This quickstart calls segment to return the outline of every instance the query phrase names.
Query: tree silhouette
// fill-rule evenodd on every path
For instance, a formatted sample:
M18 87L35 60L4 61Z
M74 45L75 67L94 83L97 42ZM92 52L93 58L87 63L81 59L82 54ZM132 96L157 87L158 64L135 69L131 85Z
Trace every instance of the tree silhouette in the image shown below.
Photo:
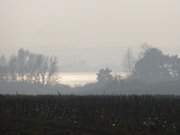
M4 78L11 80L17 81L18 80L25 81L29 81L33 83L36 82L36 83L47 84L49 81L58 70L58 62L56 57L48 57L40 54L36 54L24 49L19 49L17 53L17 55L14 55L10 57L9 61L8 62L4 56L0 57L0 77L1 79Z
M153 82L160 82L173 80L178 78L179 74L180 65L180 61L178 57L176 56L171 56L163 54L162 51L156 48L148 48L144 53L142 58L138 60L136 64L135 65L135 69L132 76L136 78L144 81Z
M7 61L5 57L6 56L1 56L0 59L0 79L3 80L4 80L7 75Z
M124 58L123 65L127 73L130 74L132 73L134 67L135 61L133 54L132 49L128 48Z
M110 68L106 68L104 69L100 69L98 73L97 74L97 78L98 82L105 82L113 80L113 77L111 73L112 73L112 70L108 69Z

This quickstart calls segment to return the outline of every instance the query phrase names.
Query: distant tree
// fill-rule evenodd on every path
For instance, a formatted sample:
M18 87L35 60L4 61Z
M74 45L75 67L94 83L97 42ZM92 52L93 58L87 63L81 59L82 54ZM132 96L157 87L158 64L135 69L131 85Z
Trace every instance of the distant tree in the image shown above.
M8 78L11 80L16 80L17 74L16 75L17 71L17 60L16 56L11 56L9 61L8 64Z
M138 79L150 82L159 82L172 80L177 78L178 75L176 73L178 69L179 68L174 68L180 66L179 62L180 63L178 58L176 57L163 54L162 51L156 48L147 48L144 53L143 55L144 56L140 58L135 65L135 68L132 77L134 77ZM177 63L179 64L176 64Z
M19 48L18 53L16 57L17 67L17 74L19 78L20 76L21 80L24 80L24 77L28 74L28 70L27 67L28 69L29 56L30 52L26 50L22 49L20 49Z
M57 72L58 72L58 61L56 57L51 57L49 58L49 62L48 66L49 64L48 69L48 76L47 80L48 82L51 81L53 75Z
M173 78L177 80L178 79L180 79L180 58L176 55L172 56L168 56L168 64L165 65L167 68L168 66L169 72Z
M125 69L128 74L131 74L133 70L135 62L135 59L133 55L132 49L128 48L124 58L123 64Z
M32 83L37 82L35 83L47 84L49 81L58 70L58 62L56 57L48 57L40 54L36 54L23 49L19 49L17 53L17 55L14 55L10 57L9 61L6 60L4 56L0 57L0 78L4 78L4 74L6 73L6 78L10 79L11 80L31 81Z
M7 67L7 61L5 57L6 56L1 56L0 59L0 79L3 80L6 78L8 70Z
M97 78L98 82L107 82L113 80L112 72L113 71L108 68L104 68L106 69L100 69L98 73L97 74Z
M46 80L46 77L48 69L48 58L42 55L37 55L36 59L36 63L34 63L36 66L35 71L36 75L35 76L37 81L42 82L40 83L45 84Z
M151 45L145 42L145 43L142 44L141 47L139 55L138 54L139 59L142 59L143 58L145 53L148 49L153 48Z

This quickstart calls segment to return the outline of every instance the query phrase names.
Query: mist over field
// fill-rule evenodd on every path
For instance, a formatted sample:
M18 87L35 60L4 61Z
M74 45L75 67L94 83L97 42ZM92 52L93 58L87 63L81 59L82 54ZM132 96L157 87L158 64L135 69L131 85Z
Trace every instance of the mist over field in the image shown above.
M0 0L0 135L180 135L180 25L180 0L50 0Z
M40 87L49 86L55 88L46 91L32 90L37 92L24 92L29 94L36 93L55 93L64 91L58 87L66 87L71 92L66 92L74 94L73 87L77 93L81 92L91 94L106 94L134 93L148 94L152 93L161 94L179 94L178 90L179 86L173 86L174 90L163 90L160 87L157 91L151 88L166 82L170 83L168 86L172 83L179 80L179 46L180 42L179 39L180 31L179 27L180 19L178 6L180 3L178 0L154 0L148 1L138 0L134 1L126 0L115 0L111 1L93 0L89 1L77 0L78 1L67 0L55 1L51 2L47 0L27 0L23 1L19 0L2 0L0 3L0 52L1 56L0 63L1 80L6 82L8 86L1 86L1 92L8 91L15 93L19 91L23 92L24 87L21 88L21 84L27 83L31 85ZM12 84L18 87L12 92L11 88L6 88ZM123 80L127 83L128 87L124 87ZM136 83L130 84L134 88L129 88L129 83ZM143 86L147 83L153 86ZM105 82L101 83L101 76ZM30 85L25 89L32 89ZM109 88L112 84L114 88ZM132 89L138 89L133 91ZM136 85L139 87L134 87Z
M127 48L131 48L136 51L145 42L155 47L157 47L168 53L180 53L179 47L180 41L179 42L180 28L179 30L180 17L179 13L180 11L179 6L180 2L177 0L154 0L148 1L138 0L134 1L128 0L115 0L111 1L93 0L89 1L79 0L75 1L71 0L54 0L53 2L46 0L24 0L26 1L18 0L0 0L0 30L1 28L0 37L0 53L9 55L15 53L20 48L28 49L33 52L56 56L59 58L61 69L63 71L93 71L95 72L101 68L107 66L116 71L122 71L123 69L120 63Z

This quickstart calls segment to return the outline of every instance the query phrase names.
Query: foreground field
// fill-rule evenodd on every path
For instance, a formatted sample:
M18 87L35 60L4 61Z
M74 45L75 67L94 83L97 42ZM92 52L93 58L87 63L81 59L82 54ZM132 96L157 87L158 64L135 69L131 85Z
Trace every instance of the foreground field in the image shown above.
M7 135L121 135L180 135L180 97L174 96L22 96L0 96L0 134Z

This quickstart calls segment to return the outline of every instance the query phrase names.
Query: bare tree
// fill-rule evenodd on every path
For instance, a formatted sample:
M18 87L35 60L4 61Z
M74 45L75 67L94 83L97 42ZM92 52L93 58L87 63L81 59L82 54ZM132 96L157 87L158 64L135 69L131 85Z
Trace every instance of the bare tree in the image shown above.
M6 78L7 74L7 61L5 56L1 56L0 59L0 79L3 80Z
M124 64L125 72L126 70L128 74L131 74L133 70L135 61L135 58L134 58L132 49L128 48L124 58L124 59L123 63L124 62L123 66Z
M27 50L21 49L19 49L17 55L12 55L8 62L6 60L3 56L0 59L0 76L2 76L1 74L6 72L4 70L6 69L8 74L6 75L8 79L14 80L29 81L33 83L35 82L38 83L43 84L43 85L48 83L49 81L58 70L58 62L56 57L50 57L39 54L35 54Z
M57 71L58 73L58 61L56 57L50 57L49 60L49 62L48 66L49 64L48 69L48 75L47 82L50 82L53 76Z

